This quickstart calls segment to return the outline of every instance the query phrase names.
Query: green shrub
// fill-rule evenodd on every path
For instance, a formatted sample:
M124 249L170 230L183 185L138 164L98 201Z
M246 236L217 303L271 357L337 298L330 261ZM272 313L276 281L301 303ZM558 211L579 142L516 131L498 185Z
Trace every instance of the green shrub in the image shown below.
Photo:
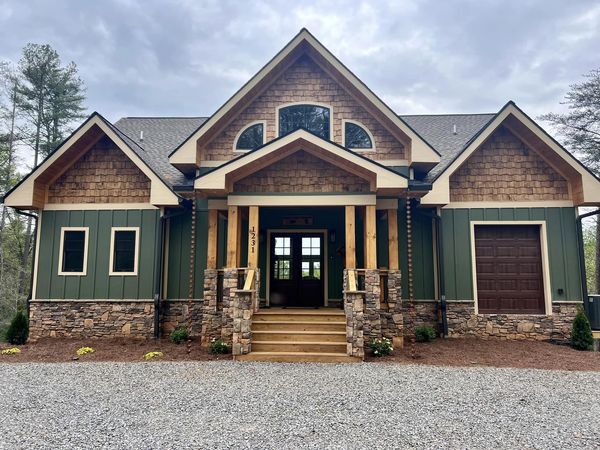
M429 326L419 326L415 328L416 342L429 342L436 338L437 334L433 327Z
M222 340L220 339L214 339L211 343L209 348L209 352L212 354L226 354L230 352L230 348L228 344Z
M392 340L385 338L380 339L372 339L370 343L370 347L375 357L381 357L390 355L393 350Z
M593 346L593 336L590 323L583 310L580 306L572 325L572 329L571 344L573 348L580 350L591 350Z
M173 343L178 344L187 340L188 340L189 334L188 336L188 331L186 327L181 327L172 331L170 335L170 339Z
M21 345L26 343L28 338L29 328L28 319L23 311L18 311L12 320L6 333L6 340L10 343L16 345Z

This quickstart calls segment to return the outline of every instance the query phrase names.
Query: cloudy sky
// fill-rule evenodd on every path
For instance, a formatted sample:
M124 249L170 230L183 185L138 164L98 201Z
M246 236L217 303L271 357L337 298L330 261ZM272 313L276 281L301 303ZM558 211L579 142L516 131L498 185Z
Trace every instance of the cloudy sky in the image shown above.
M295 35L301 27L306 27L329 49L397 112L403 114L436 113L495 112L510 98L533 116L546 112L561 110L559 104L569 84L579 81L583 74L600 67L600 2L580 0L416 1L349 1L327 0L322 2L193 0L166 1L142 0L71 1L61 0L0 0L0 60L18 61L22 47L28 42L50 43L66 62L75 61L87 86L87 106L90 111L97 110L113 121L122 116L202 116L211 114Z

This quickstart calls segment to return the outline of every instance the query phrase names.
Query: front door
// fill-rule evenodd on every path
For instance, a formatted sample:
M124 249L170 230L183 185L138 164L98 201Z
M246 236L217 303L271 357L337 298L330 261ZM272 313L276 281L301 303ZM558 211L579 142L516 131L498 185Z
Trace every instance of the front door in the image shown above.
M270 252L270 295L269 302L270 306L283 307L320 307L324 306L323 234L313 233L278 233L271 233Z

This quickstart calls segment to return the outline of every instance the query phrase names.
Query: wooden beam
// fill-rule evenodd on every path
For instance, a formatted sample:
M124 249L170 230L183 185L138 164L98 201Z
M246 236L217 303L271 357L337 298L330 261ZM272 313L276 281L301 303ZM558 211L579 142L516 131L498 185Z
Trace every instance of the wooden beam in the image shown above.
M389 261L388 266L390 270L398 270L399 266L398 232L397 209L391 209L387 211L388 221L388 241L389 249L388 253L389 257Z
M258 262L259 228L259 206L250 206L249 209L248 238L248 268L254 269L258 267Z
M242 238L241 240L242 222L242 218L243 214L241 209L238 209L237 220L238 221L237 226L237 231L238 239L237 237L236 259L236 266L234 267L240 267L242 266L241 262Z
M208 231L207 254L207 269L217 269L218 228L218 210L214 209L210 209L208 212Z
M226 268L236 268L238 263L238 257L237 253L239 236L239 218L238 220L239 210L238 206L229 206L228 211L227 253Z
M356 238L355 235L356 231L355 216L355 206L345 206L345 268L348 269L356 269L356 247L355 242Z
M376 269L377 267L376 235L376 205L366 205L365 210L365 269Z

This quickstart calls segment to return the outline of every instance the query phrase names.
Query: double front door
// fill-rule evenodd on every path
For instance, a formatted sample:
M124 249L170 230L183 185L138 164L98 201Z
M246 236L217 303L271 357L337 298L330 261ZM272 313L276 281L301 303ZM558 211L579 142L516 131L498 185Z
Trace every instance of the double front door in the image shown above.
M269 274L270 280L269 305L276 307L324 307L324 277L323 234L315 233L271 233L270 242L270 263Z

